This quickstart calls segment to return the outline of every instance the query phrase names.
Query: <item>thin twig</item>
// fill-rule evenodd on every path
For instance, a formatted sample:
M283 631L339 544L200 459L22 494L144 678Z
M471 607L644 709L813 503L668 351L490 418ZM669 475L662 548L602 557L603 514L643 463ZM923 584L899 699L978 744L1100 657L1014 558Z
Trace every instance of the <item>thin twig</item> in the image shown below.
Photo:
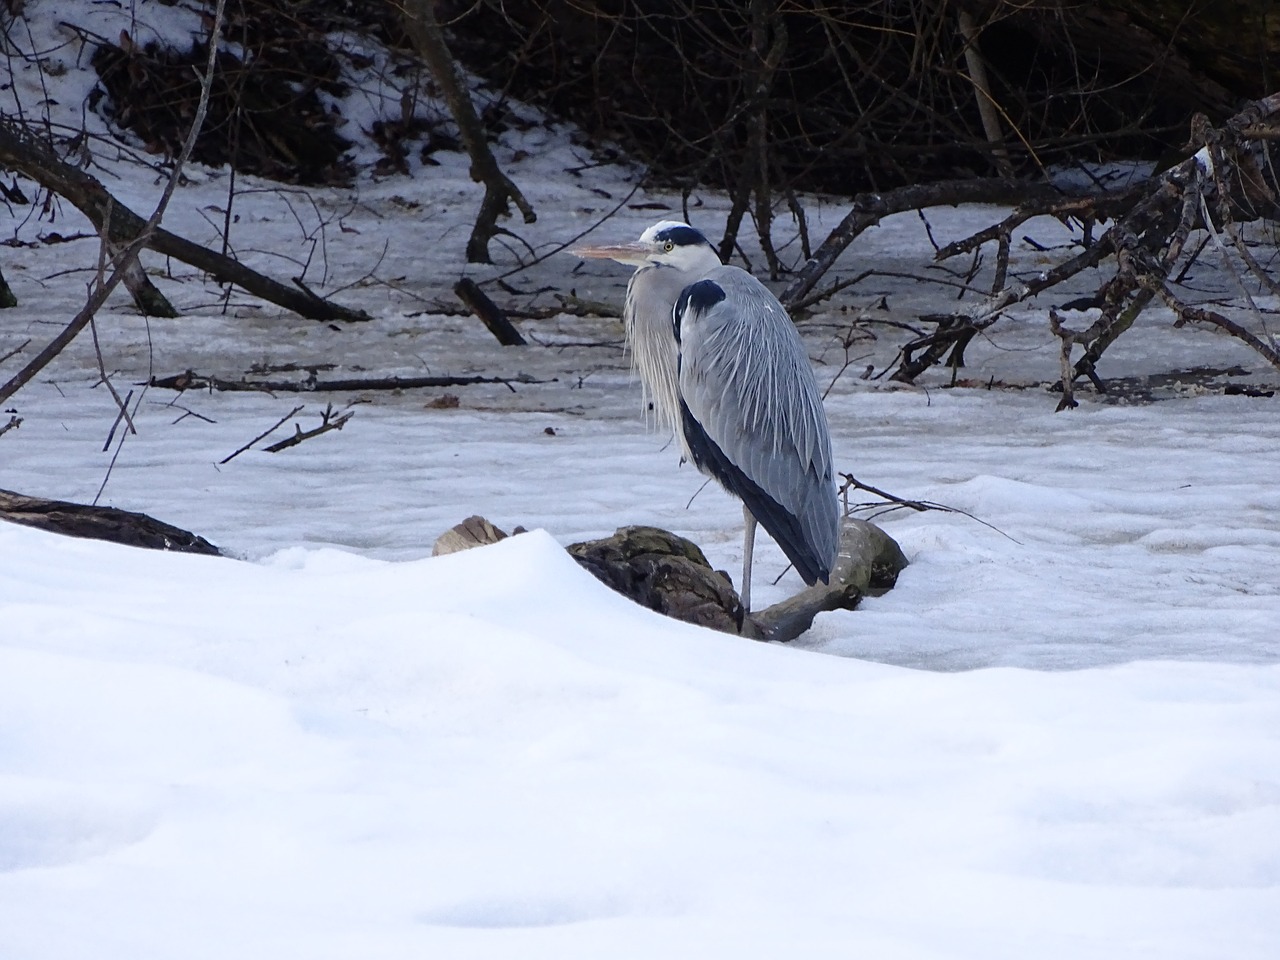
M0 436L10 431L19 427L24 419L15 415L11 415L8 423L0 426Z
M128 433L122 432L114 453L105 472L101 483L92 502L92 506L96 506L104 491L120 454ZM137 409L137 405L135 405L134 412L136 413ZM128 415L122 410L122 414ZM140 404L141 396L138 400ZM132 390L129 395L132 396Z
M265 451L274 453L297 445L306 440L333 430L341 430L346 423L354 416L354 411L349 411L343 414L335 416L331 403L321 414L321 425L313 429L304 431L300 426L295 425L295 432L293 436L277 442L264 448Z
M167 404L162 404L165 406L175 406L184 412L177 418L171 422L171 425L175 425L189 416L194 417L207 423L214 424L218 421L197 412L187 407L172 402Z
M305 408L305 405L298 405L286 415L272 426L232 453L219 462L220 465L225 464L240 454L251 448L252 446L272 433L286 422Z
M0 364L2 364L24 350L31 342L30 337L21 344L2 356L0 356Z
M109 431L101 452L106 452L110 447L114 439L116 431L123 420L132 426L132 422L128 415L127 408L127 404L134 394L131 389L122 403L116 417ZM136 434L136 430L132 431Z
M905 508L920 512L935 511L959 514L983 525L1021 546L1022 542L989 523L964 510L933 502L902 498L860 481L849 473L839 473L844 480L840 493L847 499L847 490L852 489L859 489L873 494L894 505L893 509ZM856 505L851 509L858 509L861 505ZM846 512L851 508L846 505ZM862 506L874 506L870 504Z

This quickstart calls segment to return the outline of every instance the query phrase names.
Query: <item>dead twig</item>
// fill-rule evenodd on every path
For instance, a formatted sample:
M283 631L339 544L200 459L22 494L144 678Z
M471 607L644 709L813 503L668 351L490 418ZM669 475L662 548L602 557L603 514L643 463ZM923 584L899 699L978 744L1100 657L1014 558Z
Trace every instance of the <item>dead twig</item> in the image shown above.
M1280 350L1255 335L1242 325L1218 312L1185 304L1162 283L1154 290L1178 317L1175 326L1182 326L1187 323L1203 323L1219 327L1244 342L1262 356L1273 366L1280 370Z
M879 508L883 504L870 504L850 505L848 501L848 492L853 489L861 490L879 497L892 506L878 511L872 519L897 509L908 509L919 512L934 511L959 514L987 527L1015 543L1022 543L990 523L964 510L933 502L902 498L860 481L852 475L843 472L838 475L844 480L839 491L846 514L855 509Z
M31 342L30 337L21 344L2 356L0 356L0 364L2 364L23 351Z
M0 427L0 436L19 427L24 419L15 415L11 415L9 421Z
M295 435L265 447L264 451L274 453L297 445L306 440L333 430L341 430L346 423L355 415L353 410L336 416L333 408L330 403L321 414L321 423L318 427L304 431L299 425L295 425Z
M293 417L305 409L305 405L298 405L273 425L220 461L220 465L225 464L252 447L258 442L268 436Z
M170 425L175 425L188 417L192 417L210 424L214 424L218 421L199 413L187 407L172 402L164 405L174 407L183 411L181 415L172 421Z

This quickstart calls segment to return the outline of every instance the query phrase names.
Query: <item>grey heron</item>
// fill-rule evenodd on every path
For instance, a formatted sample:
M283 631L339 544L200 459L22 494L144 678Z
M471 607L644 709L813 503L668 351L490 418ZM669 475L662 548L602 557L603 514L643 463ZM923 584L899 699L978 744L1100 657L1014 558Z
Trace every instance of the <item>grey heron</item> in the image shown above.
M828 423L808 354L784 307L762 283L739 267L723 265L706 236L684 222L662 221L644 231L638 241L572 250L581 257L610 259L639 268L629 280L623 314L628 346L658 422L677 436L684 456L743 502L745 530L741 600L749 611L756 521L774 538L807 584L828 580L838 551L839 517Z

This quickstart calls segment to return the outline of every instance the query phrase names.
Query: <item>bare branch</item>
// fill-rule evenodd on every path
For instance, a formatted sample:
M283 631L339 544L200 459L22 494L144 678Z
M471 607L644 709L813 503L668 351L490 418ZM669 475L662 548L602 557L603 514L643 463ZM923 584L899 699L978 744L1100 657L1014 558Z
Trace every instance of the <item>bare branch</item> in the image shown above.
M306 440L334 430L341 430L354 415L354 410L337 416L331 404L321 413L321 423L318 427L305 431L299 426L295 424L295 435L265 447L265 451L274 453L298 445Z
M304 409L306 405L298 405L273 425L220 461L219 464L225 464L249 449L255 444L272 433L294 416Z
M1165 285L1159 285L1155 291L1178 316L1178 323L1205 323L1221 328L1250 346L1273 366L1280 370L1280 351L1273 345L1262 340L1240 324L1215 311L1188 305L1179 300Z
M1062 191L1047 184L1027 183L1002 179L978 179L906 186L882 193L862 193L853 198L850 210L799 271L779 298L788 308L804 299L845 250L859 235L882 219L895 213L935 206L968 203L1007 203L1051 202L1062 198Z

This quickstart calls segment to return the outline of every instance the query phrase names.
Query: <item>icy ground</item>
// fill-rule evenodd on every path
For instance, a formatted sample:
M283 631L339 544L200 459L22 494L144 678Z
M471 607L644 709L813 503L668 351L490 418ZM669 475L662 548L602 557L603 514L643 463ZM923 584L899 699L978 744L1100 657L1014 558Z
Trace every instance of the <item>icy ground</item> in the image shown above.
M1280 951L1280 429L1275 398L1221 395L1223 381L1275 388L1277 377L1234 341L1152 315L1107 354L1101 371L1128 389L1057 415L1044 302L1015 313L972 347L961 387L939 371L909 389L858 376L889 364L915 314L950 309L955 288L894 277L869 278L802 324L824 385L839 467L880 488L973 513L892 513L879 518L912 559L895 590L851 613L823 614L800 644L770 647L702 631L639 610L580 572L558 545L640 522L688 534L731 573L740 563L740 509L645 428L615 320L561 316L521 323L533 346L501 349L473 317L438 314L460 274L486 280L517 266L467 267L459 258L479 196L460 158L413 176L304 195L256 182L235 198L232 245L250 264L283 279L296 275L375 318L355 328L305 322L235 293L224 313L217 290L179 263L147 262L185 317L144 323L122 295L98 319L105 365L122 396L132 390L138 433L102 452L115 416L87 334L5 407L24 423L0 437L0 487L69 500L102 502L146 512L207 536L239 560L147 553L0 524L0 956L7 960L78 958L616 957L1139 958L1274 958ZM572 240L629 195L635 172L590 162L562 127L514 132L501 158L537 207L539 223L514 227L541 254ZM0 358L5 380L78 310L98 253L95 240L3 248L3 268L23 304L0 314ZM255 367L300 380L320 362L319 377L472 375L543 381L307 396L141 390L143 380L188 370L237 379ZM504 281L550 307L559 293L619 303L627 271L558 254ZM857 241L840 266L937 277L921 220L896 216ZM165 226L214 245L227 201L226 171L195 170ZM256 448L219 463L294 409L306 429L329 403L356 411L347 426L275 455ZM434 537L472 512L536 531L487 549L430 560ZM679 198L640 189L591 238L620 239L679 209ZM774 544L760 540L755 591L762 606L799 588ZM161 187L133 164L92 171L142 213ZM65 204L52 225L13 207L5 238L89 232ZM996 220L1000 210L930 211L934 238L946 243ZM724 221L723 199L696 195L689 215L713 236ZM1182 386L1142 378L1205 367L1241 371ZM1050 248L1071 240L1061 223L1035 221L1019 232ZM843 214L839 202L811 200L812 232L820 238ZM1015 244L1016 271L1038 272L1059 252ZM1230 285L1207 267L1191 280L1212 297ZM839 340L865 315L865 334L846 353Z

